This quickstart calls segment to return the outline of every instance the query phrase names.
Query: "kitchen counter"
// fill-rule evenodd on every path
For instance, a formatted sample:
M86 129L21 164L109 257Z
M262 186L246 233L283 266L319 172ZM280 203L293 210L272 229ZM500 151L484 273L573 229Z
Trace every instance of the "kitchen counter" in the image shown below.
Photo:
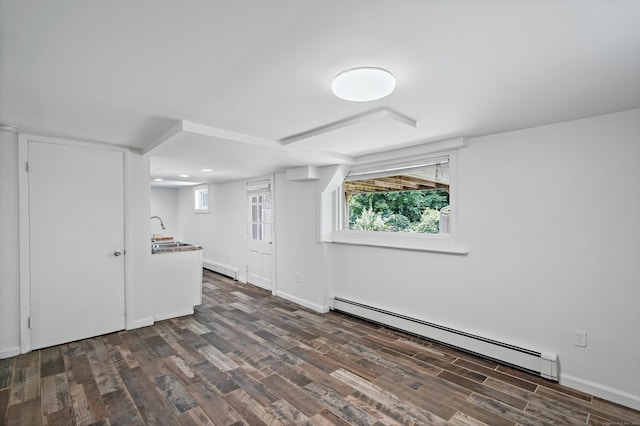
M202 303L202 247L197 245L179 242L162 242L152 242L151 274L153 293L153 309L155 321L186 315L194 314L194 306Z
M201 246L178 242L176 243L153 242L151 248L152 246L152 254L170 253L202 250L203 248Z

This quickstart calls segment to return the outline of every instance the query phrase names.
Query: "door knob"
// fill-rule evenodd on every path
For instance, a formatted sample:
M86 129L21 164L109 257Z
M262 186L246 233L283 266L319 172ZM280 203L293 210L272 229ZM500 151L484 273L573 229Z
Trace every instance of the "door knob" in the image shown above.
M117 257L122 255L122 252L118 250L117 250L112 254Z

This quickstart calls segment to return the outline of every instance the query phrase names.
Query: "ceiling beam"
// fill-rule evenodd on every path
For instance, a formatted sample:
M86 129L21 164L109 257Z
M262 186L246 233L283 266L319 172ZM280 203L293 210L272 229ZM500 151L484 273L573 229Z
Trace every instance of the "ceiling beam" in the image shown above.
M398 122L403 123L412 127L417 127L417 123L414 119L384 107L380 107L321 126L317 127L307 131L292 135L279 140L282 145L288 145L299 141L304 140L346 127L351 126L373 119L382 117L391 119Z

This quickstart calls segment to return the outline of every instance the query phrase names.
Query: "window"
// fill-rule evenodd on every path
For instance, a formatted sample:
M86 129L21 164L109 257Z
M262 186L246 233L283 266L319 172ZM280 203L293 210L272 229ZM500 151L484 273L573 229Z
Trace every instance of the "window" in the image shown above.
M209 189L207 185L206 187L202 187L194 189L195 207L195 213L209 213Z
M466 255L469 250L459 236L457 226L457 182L459 149L466 147L465 138L456 138L362 156L352 166L338 165L326 170L324 180L319 188L318 235L321 241L330 243ZM414 215L405 213L412 204L404 202L404 197L429 198L428 202L413 204ZM370 217L362 218L361 212L366 210ZM390 206L393 197L398 206ZM377 206L374 198L382 198ZM419 196L417 191L428 191ZM367 228L366 223L375 225ZM383 201L389 209L383 208ZM406 217L408 224L400 215ZM361 199L352 200L356 196Z
M450 200L450 179L449 156L443 156L424 160L385 165L352 171L348 174L343 186L345 211L344 222L344 229L359 231L367 231L416 234L449 234L449 218L451 213Z
M271 225L272 219L272 211L271 204L272 198L270 192L265 192L261 194L250 194L251 212L251 239L253 240L271 242L272 240L272 229Z

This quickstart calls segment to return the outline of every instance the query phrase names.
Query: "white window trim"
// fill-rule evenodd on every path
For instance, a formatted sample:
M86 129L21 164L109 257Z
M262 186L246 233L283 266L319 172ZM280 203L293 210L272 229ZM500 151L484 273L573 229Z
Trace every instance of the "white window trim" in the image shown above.
M382 154L371 156L362 159L352 166L350 170L370 169L375 165L393 164L403 160L420 161L441 157L445 155L449 157L450 177L450 200L451 212L449 234L419 234L367 231L346 230L344 214L344 181L350 169L344 166L336 168L324 187L321 186L321 207L331 202L333 206L332 217L328 217L326 208L322 210L320 216L320 241L341 244L387 248L464 255L468 254L468 249L460 244L457 226L458 208L458 184L457 180L458 170L458 148L465 147L465 140L462 138L398 150L393 153L385 153L387 158L382 158ZM368 159L376 161L366 161Z
M194 188L194 213L209 213L210 211L211 198L209 185L201 185ZM196 198L197 194L204 190L206 190L207 194L207 208L199 208L199 199Z

